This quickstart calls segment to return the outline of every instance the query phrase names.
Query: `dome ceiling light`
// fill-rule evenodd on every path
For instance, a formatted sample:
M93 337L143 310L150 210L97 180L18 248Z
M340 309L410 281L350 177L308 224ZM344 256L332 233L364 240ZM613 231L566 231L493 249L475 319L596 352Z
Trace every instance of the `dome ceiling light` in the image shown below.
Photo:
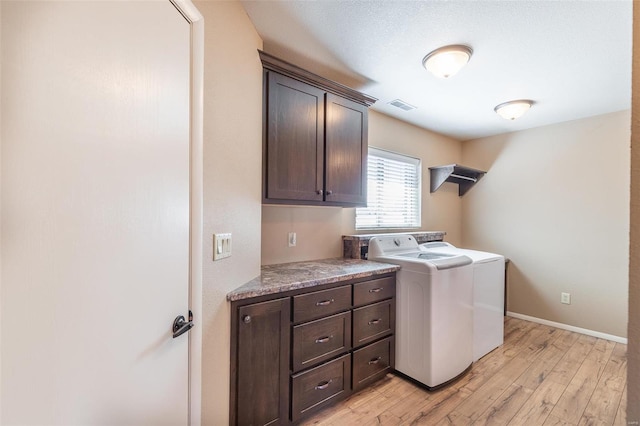
M514 100L499 104L493 109L496 113L505 119L510 120L514 120L520 117L526 113L530 108L533 104L533 100Z
M437 77L442 78L447 78L454 75L467 64L471 57L473 52L471 48L465 45L449 45L437 49L426 55L423 59L423 66L430 72Z

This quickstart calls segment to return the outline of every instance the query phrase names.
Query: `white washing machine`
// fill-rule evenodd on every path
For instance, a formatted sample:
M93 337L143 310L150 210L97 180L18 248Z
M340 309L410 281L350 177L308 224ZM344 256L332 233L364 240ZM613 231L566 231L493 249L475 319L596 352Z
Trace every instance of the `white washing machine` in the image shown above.
M458 248L446 242L433 242L420 245L432 253L459 254L467 256L473 260L473 303L474 307L473 358L474 362L504 343L504 293L505 271L505 260L502 255L479 251Z
M473 350L473 306L472 261L469 257L458 254L443 254L433 253L419 246L413 236L398 234L370 238L368 260L378 260L399 265L401 269L397 272L396 295L396 355L395 370L400 373L419 382L430 389L442 386L464 374L472 364Z

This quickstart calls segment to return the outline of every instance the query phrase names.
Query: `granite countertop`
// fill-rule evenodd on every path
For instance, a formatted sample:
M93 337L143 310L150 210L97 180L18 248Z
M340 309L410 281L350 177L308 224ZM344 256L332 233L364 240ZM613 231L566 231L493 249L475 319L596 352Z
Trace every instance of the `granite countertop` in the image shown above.
M227 294L227 301L235 301L265 295L280 293L286 291L351 280L357 278L364 278L398 271L399 265L356 259L335 258L329 259L262 266L261 275Z

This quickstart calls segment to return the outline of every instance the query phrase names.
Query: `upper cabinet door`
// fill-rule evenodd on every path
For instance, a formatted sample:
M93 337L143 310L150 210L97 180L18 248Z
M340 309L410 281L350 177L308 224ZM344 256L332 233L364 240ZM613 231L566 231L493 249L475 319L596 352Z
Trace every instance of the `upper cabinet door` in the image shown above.
M326 131L325 198L327 202L354 205L365 206L367 199L366 193L367 183L367 154L368 150L367 137L368 124L367 119L367 106L328 93L326 100Z
M324 125L324 91L312 86L273 72L268 72L267 104L266 153L266 166L264 179L266 179L266 191L265 198L298 201L323 201Z

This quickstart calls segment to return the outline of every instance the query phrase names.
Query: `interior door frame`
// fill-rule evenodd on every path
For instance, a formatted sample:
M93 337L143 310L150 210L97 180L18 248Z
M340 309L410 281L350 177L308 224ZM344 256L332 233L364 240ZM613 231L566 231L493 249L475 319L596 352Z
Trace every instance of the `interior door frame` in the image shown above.
M190 234L189 309L193 314L194 326L189 333L189 402L188 425L197 426L201 424L202 402L201 392L202 384L202 270L203 263L202 248L203 217L203 103L204 65L204 19L191 0L169 0L190 24Z

